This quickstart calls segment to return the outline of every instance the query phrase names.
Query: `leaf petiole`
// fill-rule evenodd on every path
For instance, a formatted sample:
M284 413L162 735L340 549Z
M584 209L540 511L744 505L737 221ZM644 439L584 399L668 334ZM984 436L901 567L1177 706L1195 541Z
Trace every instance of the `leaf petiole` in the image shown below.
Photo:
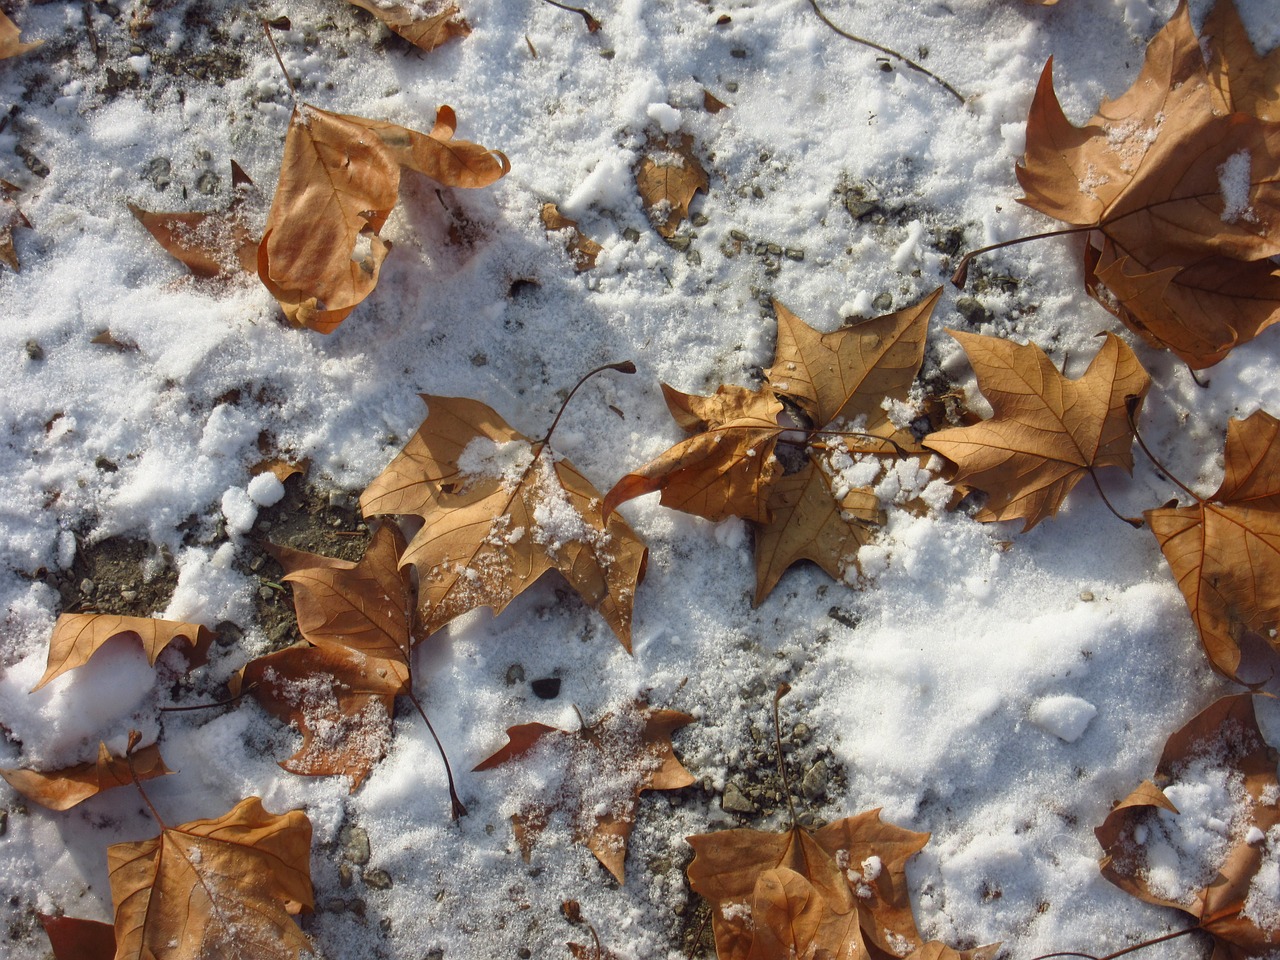
M1169 480L1175 484L1196 501L1202 504L1206 501L1174 475L1152 452L1146 444L1137 427L1134 414L1136 405L1135 398L1131 398L1126 405L1126 411L1130 429L1141 450L1158 470Z
M583 375L564 400L553 422L545 435L533 445L536 457L545 446L549 444L552 435L571 400L581 386L592 377L607 370L611 370L626 374L634 374L637 369L633 361L623 361L603 365L596 368Z
M970 262L979 255L999 249L1041 239L1087 232L1100 229L1100 225L1089 225L1064 228L1019 237L981 247L966 253L950 278L953 285L961 290L965 288Z

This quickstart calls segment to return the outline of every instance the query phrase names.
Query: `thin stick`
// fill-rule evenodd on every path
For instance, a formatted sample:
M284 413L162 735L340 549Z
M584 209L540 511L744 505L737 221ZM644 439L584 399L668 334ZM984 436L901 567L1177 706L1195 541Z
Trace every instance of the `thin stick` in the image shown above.
M840 28L828 18L818 5L817 0L809 0L810 5L818 17L831 29L839 35L849 40L898 59L910 68L928 77L940 85L963 105L967 102L965 98L947 82L919 64L894 50L852 34Z
M299 99L296 90L285 66L271 31L271 27L269 23L264 20L263 27L270 45L281 69L291 94L296 103Z
M160 707L158 712L182 712L209 709L229 705L238 701L256 688L257 683L253 682L244 688L239 694L223 700L212 703L174 707Z
M451 820L457 821L461 817L467 815L467 811L457 792L450 764L441 742L416 695L410 689L405 692L424 721L438 749L445 767L451 804Z
M1129 404L1127 408L1128 419L1131 431L1145 455L1164 475L1168 479L1179 487L1190 496L1198 502L1204 503L1204 499L1192 490L1172 473L1149 449L1137 428L1134 413L1134 404Z
M576 7L566 4L557 0L545 0L543 1L562 10L577 13L583 17L586 24L587 32L594 33L600 30L602 25L593 15L584 8Z
M686 953L686 957L692 960L695 951L700 946L702 937L707 925L711 918L711 914L709 910L704 913L704 917L695 934L691 945L689 949Z
M152 815L163 831L168 828L165 823L143 788L132 762L132 755L141 738L140 732L132 729L129 733L129 740L125 755L126 764L134 784Z
M967 274L971 260L981 254L1006 247L1041 239L1092 231L1100 228L1095 226L1080 226L1058 229L1020 237L986 246L970 251L965 254L951 277L951 281L956 288L963 289L967 282Z
M1135 529L1141 529L1144 525L1143 519L1125 517L1120 514L1108 498L1099 481L1095 470L1091 466L1088 471L1101 498L1107 507L1116 517Z
M780 733L779 702L791 689L787 683L780 683L777 688L773 702L773 717L775 732L775 743L777 751L777 759L779 771L787 801L793 828L799 826L791 795L791 786L785 771Z
M538 453L547 445L570 401L582 385L592 377L606 370L612 370L627 374L634 374L637 368L632 361L624 361L602 365L583 375L564 400L553 422L544 437L534 445Z
M1114 960L1127 954L1203 930L1205 925L1202 923L1157 937L1146 940L1101 957L1086 953L1067 951L1050 953L1033 958L1033 960L1049 960L1060 957L1076 957L1088 960Z

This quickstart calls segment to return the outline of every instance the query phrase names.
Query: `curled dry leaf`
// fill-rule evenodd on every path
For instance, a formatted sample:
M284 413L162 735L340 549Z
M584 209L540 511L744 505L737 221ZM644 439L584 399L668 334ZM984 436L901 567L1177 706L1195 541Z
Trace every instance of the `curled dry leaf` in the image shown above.
M154 744L132 752L129 758L112 755L105 744L100 743L97 760L54 771L44 772L25 769L0 769L0 775L16 790L28 799L48 808L59 811L66 810L107 789L132 784L135 775L139 781L171 774L160 755L158 745Z
M313 955L312 945L291 917L314 904L309 872L311 825L305 814L297 809L280 816L269 814L256 796L243 800L224 816L163 828L159 836L149 840L114 844L107 849L118 957L153 957L157 960L193 960L210 957L253 957L257 960L294 960Z
M13 239L13 232L19 227L31 228L31 223L13 199L13 195L20 192L20 188L0 178L0 260L16 272L21 269Z
M636 172L637 188L646 211L657 232L666 239L674 236L679 224L688 217L690 204L698 190L707 191L710 185L707 173L693 152L693 138L689 133L649 140L646 153Z
M4 13L0 12L0 60L7 59L27 52L41 45L45 41L24 42L20 40L20 30Z
M954 481L988 492L988 503L975 517L984 522L1024 518L1024 532L1057 512L1067 494L1084 475L1109 465L1132 472L1132 436L1126 404L1135 399L1140 402L1150 388L1150 378L1130 348L1111 333L1082 376L1072 381L1058 371L1038 346L956 331L949 331L963 345L976 372L981 393L992 403L993 418L974 425L940 430L921 442L959 466Z
M46 672L31 691L39 689L61 674L85 664L104 643L118 636L134 636L141 642L149 663L154 666L161 652L176 640L184 640L189 645L186 655L190 668L204 664L214 634L202 625L153 618L122 616L107 614L63 614L56 621L50 643Z
M404 552L401 563L415 565L419 579L418 617L427 635L463 613L485 605L497 614L548 570L557 570L590 607L597 609L629 652L634 591L644 574L647 550L629 526L619 517L601 518L599 493L577 469L542 442L535 443L513 429L493 409L472 399L423 395L429 415L407 445L363 493L360 503L364 515L417 515L425 521Z
M1219 699L1169 738L1154 776L1117 805L1095 832L1105 854L1099 865L1104 876L1123 890L1145 901L1190 913L1215 940L1214 960L1238 960L1271 955L1280 932L1280 903L1276 899L1274 881L1280 838L1280 785L1276 778L1276 755L1259 732L1251 693ZM1226 836L1206 851L1202 840L1181 844L1183 816L1164 793L1185 784L1190 796L1217 795L1225 799L1223 808L1197 812L1227 825ZM1188 829L1203 834L1208 827L1191 824Z
M1280 47L1274 48L1265 59L1258 56L1232 0L1218 0L1206 18L1201 33L1201 45L1206 55L1206 65L1215 100L1215 109L1220 113L1244 112L1266 120L1280 120Z
M111 960L116 956L114 929L111 924L64 916L53 916L37 914L49 940L55 960Z
M257 253L257 270L265 286L280 303L291 324L331 333L376 286L379 269L391 246L378 235L397 200L402 167L415 170L449 187L484 187L504 176L511 167L505 155L474 143L452 140L457 120L451 107L440 106L432 132L425 134L395 124L325 111L302 103L294 111L286 138L279 183Z
M1212 84L1184 0L1173 17L1149 44L1141 73L1127 92L1115 101L1105 101L1087 125L1077 128L1066 119L1053 89L1052 60L1046 65L1029 114L1025 157L1016 174L1026 194L1020 201L1072 226L1096 227L1099 239L1086 246L1086 286L1090 293L1121 320L1153 344L1169 348L1195 369L1218 363L1236 344L1249 340L1280 318L1280 271L1270 259L1280 253L1280 125L1249 113L1215 113L1235 96ZM1231 54L1219 58L1218 81L1232 89L1244 86L1230 81L1238 47L1219 44Z
M710 902L718 960L759 960L787 956L828 956L845 960L905 956L922 945L911 910L904 863L924 846L930 836L883 823L876 809L837 821L812 834L798 826L779 834L740 828L687 838L696 854L687 871L691 888Z
M465 37L470 34L471 28L455 4L448 4L435 13L427 14L417 8L417 4L412 1L400 3L390 0L347 0L352 4L369 12L393 31L423 50L429 52L451 39Z
M1164 507L1145 514L1188 605L1208 657L1217 670L1234 679L1241 662L1241 642L1250 633L1261 636L1280 652L1275 630L1280 627L1280 421L1261 410L1244 420L1229 421L1224 454L1225 468L1222 483L1212 495L1186 507Z
M586 846L620 883L624 883L624 859L640 796L643 791L679 789L696 780L674 755L671 734L695 719L678 711L653 709L643 702L636 702L574 732L564 731L535 722L508 728L508 744L473 768L480 772L535 753L541 766L563 766L562 784L556 796L528 804L512 817L514 833L527 861L538 835L558 812L568 820L576 840Z
M571 259L579 272L595 268L597 256L603 249L601 245L578 230L578 222L563 215L554 203L547 203L542 206L540 215L544 227L549 231L571 230L566 247Z

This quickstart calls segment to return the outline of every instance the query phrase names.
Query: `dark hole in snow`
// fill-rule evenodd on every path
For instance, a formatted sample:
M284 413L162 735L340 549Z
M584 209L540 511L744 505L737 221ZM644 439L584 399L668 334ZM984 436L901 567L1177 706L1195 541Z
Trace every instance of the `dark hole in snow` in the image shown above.
M559 695L561 687L561 679L556 677L550 677L546 678L541 678L531 681L531 687L535 695L540 698L546 700L554 699Z

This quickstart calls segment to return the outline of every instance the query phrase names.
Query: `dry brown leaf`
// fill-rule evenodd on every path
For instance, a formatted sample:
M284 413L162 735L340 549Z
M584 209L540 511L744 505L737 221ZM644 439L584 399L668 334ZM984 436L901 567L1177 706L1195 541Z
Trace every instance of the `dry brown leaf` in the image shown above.
M128 759L112 755L104 744L100 743L97 760L54 771L44 772L25 769L0 769L0 775L16 790L27 798L47 808L59 811L66 810L107 789L132 784L134 775L139 780L147 780L172 773L164 763L156 743L132 752Z
M4 13L0 12L0 60L5 59L22 54L41 45L45 41L24 42L20 41L20 30Z
M541 209L541 219L544 226L548 231L571 230L566 247L577 270L581 272L595 267L597 257L603 249L601 245L578 230L578 222L563 215L554 203L545 203Z
M508 728L508 744L475 767L476 771L487 770L537 751L539 761L564 766L564 785L557 796L526 805L512 818L514 833L527 861L537 837L557 812L566 816L577 841L586 846L620 883L624 883L624 859L640 796L643 791L679 789L696 780L674 755L671 734L695 719L678 711L653 709L638 701L576 731L564 731L535 722Z
M417 515L425 521L400 560L417 568L419 580L419 616L425 636L468 610L487 605L497 614L548 570L557 570L590 607L597 609L629 652L634 591L644 575L647 550L621 517L601 518L599 492L573 466L542 442L534 443L513 429L491 408L475 400L423 395L429 415L409 443L363 493L360 503L364 515Z
M202 625L143 617L120 616L109 614L62 614L57 620L51 637L46 672L32 690L37 690L61 674L85 664L104 643L118 636L134 636L140 640L149 663L154 666L161 652L175 640L185 640L189 647L185 654L190 668L206 663L208 650L214 634Z
M1244 420L1231 419L1227 430L1224 477L1216 492L1189 507L1154 509L1145 514L1185 598L1206 651L1215 668L1234 679L1241 662L1241 641L1250 633L1262 636L1280 652L1276 631L1280 623L1280 421L1261 410Z
M1219 699L1168 739L1152 782L1146 782L1116 806L1095 833L1105 853L1099 865L1104 876L1123 890L1145 901L1190 913L1215 940L1214 960L1240 960L1270 956L1280 933L1275 895L1266 878L1274 875L1273 829L1280 823L1280 783L1276 782L1276 752L1267 745L1257 725L1251 693ZM1179 812L1162 791L1184 779L1192 790L1203 790L1221 777L1227 781L1226 791L1235 800L1234 809L1215 810L1214 815L1229 827L1218 859L1198 864L1194 855L1178 856ZM1173 856L1159 861L1163 884L1155 884L1148 869L1148 858L1154 851ZM1201 886L1194 877L1200 868L1212 880ZM1168 876L1180 866L1182 875Z
M958 465L955 481L985 491L990 499L976 518L984 522L1024 518L1024 532L1057 512L1068 492L1089 472L1110 465L1132 472L1132 440L1127 403L1144 398L1152 382L1131 349L1111 333L1083 375L1074 381L1064 377L1036 344L1019 345L1007 340L950 330L965 349L978 378L979 389L992 405L994 417L975 425L942 430L925 438L922 443Z
M1087 289L1109 310L1153 344L1169 348L1195 369L1216 364L1233 348L1280 319L1280 272L1268 259L1280 253L1280 125L1247 113L1214 113L1224 94L1211 82L1183 0L1174 16L1149 44L1141 73L1127 92L1115 101L1105 101L1084 128L1068 122L1053 91L1052 60L1046 65L1029 114L1025 157L1016 174L1027 195L1020 201L1068 224L1099 230L1086 249Z
M294 111L286 138L279 183L257 253L257 270L265 286L280 303L291 324L331 333L376 286L380 266L391 246L378 235L397 200L402 167L415 170L449 187L484 187L505 175L511 167L505 155L470 142L452 140L457 120L451 107L440 106L432 132L424 134L395 124L338 114L301 103Z
M1220 113L1243 112L1268 120L1280 120L1280 46L1264 58L1258 56L1232 0L1218 0L1206 18L1201 33L1202 48L1206 51L1208 75L1214 90L1216 108Z
M268 814L257 797L243 800L224 816L163 828L159 836L149 840L114 844L108 848L108 866L113 900L117 957L149 957L185 960L214 957L252 957L256 960L296 960L313 954L313 947L291 916L313 906L310 866L311 824L301 809L279 816Z
M114 930L112 924L63 916L56 917L43 914L37 914L49 940L55 960L112 960L116 956Z
M439 11L429 15L421 12L413 2L400 3L393 0L347 0L352 4L365 10L382 22L390 29L423 50L429 52L451 39L465 37L470 34L471 28L455 4L449 4Z
M930 836L883 823L876 809L832 823L813 834L797 826L778 834L740 828L687 838L696 854L687 871L691 888L710 902L718 960L762 960L788 956L787 948L797 948L796 956L813 956L798 949L802 948L845 960L874 956L902 957L904 950L922 947L912 914L905 876L905 862L923 847Z
M710 179L693 151L694 140L690 134L651 139L646 148L646 154L636 172L637 189L650 220L659 234L665 238L673 237L679 224L688 217L690 204L698 190L708 191Z
M257 270L257 238L249 229L245 219L243 206L249 190L253 187L252 180L236 162L232 161L233 198L225 212L159 213L144 210L132 203L128 204L130 211L170 255L184 264L195 277L206 279L230 277L242 272L252 274Z
M294 461L279 457L273 457L259 461L251 466L249 471L252 477L271 472L282 484L291 477L297 475L305 475L310 465L310 461L307 457L299 461Z
M704 88L703 93L703 108L707 113L714 114L718 113L722 110L726 109L729 105Z
M13 232L19 227L31 228L31 223L13 199L13 195L20 192L20 188L0 178L0 260L16 272L20 271L20 266L13 240Z

